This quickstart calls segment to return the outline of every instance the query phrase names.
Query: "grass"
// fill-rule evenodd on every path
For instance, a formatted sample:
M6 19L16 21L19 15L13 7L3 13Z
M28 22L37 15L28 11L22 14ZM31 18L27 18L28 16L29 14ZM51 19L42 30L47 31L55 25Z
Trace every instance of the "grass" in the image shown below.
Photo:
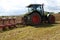
M19 27L21 28L16 28L9 30L5 30L7 31L0 32L0 40L60 40L60 22L59 22L55 24L42 24L38 26L29 26L21 27L21 25L17 26ZM60 15L59 14L55 14L57 15L54 15L57 21L60 21L59 16L60 18ZM18 20L16 21L20 21L21 19L21 17L19 15L17 18Z
M38 26L27 26L19 28L14 28L13 30L5 31L1 33L0 34L0 40L60 40L60 23L55 23L57 24L51 24L53 25L49 24L51 25L47 24L45 26L45 24Z

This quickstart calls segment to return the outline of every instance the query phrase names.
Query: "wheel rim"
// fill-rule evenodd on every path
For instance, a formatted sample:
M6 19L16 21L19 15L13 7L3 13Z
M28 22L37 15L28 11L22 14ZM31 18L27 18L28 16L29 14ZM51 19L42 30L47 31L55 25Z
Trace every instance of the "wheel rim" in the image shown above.
M41 18L39 14L38 13L34 13L31 18L32 19L32 23L35 24L40 24L41 22Z

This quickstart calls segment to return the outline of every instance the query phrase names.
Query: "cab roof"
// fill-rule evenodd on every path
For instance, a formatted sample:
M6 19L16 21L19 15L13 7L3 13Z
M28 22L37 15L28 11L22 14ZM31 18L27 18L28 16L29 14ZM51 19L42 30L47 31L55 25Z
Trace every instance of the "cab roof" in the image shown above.
M44 4L31 4L26 7L30 8L28 7L38 6L42 6Z

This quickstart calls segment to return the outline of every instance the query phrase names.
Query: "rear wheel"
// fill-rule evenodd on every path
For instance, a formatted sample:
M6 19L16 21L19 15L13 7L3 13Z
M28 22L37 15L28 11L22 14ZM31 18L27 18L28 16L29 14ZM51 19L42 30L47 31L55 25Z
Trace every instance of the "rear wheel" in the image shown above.
M48 22L52 24L53 23L55 23L55 17L52 15L51 14L48 18Z
M35 12L31 14L31 21L32 25L39 25L41 22L41 16L36 12Z

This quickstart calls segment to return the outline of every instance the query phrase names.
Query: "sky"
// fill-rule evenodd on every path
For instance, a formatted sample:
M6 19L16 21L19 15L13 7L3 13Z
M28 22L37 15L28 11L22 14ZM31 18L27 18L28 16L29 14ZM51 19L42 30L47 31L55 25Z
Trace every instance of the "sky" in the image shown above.
M30 4L44 4L44 11L55 12L60 12L60 0L0 0L0 16L5 16L18 15L25 14L27 11L26 5L27 6Z

